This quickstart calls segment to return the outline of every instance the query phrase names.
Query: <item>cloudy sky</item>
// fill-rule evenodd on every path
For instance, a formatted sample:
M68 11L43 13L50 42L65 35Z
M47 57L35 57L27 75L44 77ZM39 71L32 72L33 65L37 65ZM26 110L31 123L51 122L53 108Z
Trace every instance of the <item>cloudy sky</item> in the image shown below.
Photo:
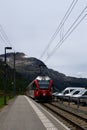
M10 46L14 47L12 51L19 52L24 52L27 56L31 57L35 57L45 62L45 63L48 67L56 70L67 75L79 77L87 77L87 46L87 15L86 17L87 11L87 0L0 0L0 54L4 54L4 47L6 46ZM69 17L67 17L65 22L63 23L61 28L59 32L50 44L49 43L52 37L59 25L60 25L61 21L69 8L71 4L73 2L71 11ZM70 30L71 33L70 36L62 42L59 42L68 36L67 35L69 34L65 35L69 29L73 24L78 17L78 20L71 30L72 29L76 28L73 32ZM41 57L44 51L45 50L46 50L43 56L44 57ZM62 44L59 48L59 44L63 43ZM47 47L48 43L51 46ZM10 49L6 51L10 52Z

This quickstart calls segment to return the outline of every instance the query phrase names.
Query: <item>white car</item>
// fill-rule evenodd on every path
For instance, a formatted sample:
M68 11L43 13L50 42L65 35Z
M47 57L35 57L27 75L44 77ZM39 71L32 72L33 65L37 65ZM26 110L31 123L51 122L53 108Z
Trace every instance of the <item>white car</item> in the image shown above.
M56 97L63 100L67 100L70 101L72 99L70 98L73 94L74 93L76 92L77 93L81 92L85 90L85 88L77 87L69 87L65 89L61 92L63 93L60 93L56 94Z
M86 88L76 87L69 87L65 88L61 93L56 94L56 96L67 96L71 95L74 91L79 90L84 90Z
M87 88L86 90L82 95L80 98L80 103L86 104L87 106Z
M51 94L53 95L51 96L55 96L60 92L55 92Z
M65 88L62 92L57 94L57 96L62 96L68 94L74 90L74 88L72 87L69 87Z
M76 102L84 95L86 95L87 97L87 90L85 89L81 90L77 90L72 93L72 95L70 95L71 102L72 101Z

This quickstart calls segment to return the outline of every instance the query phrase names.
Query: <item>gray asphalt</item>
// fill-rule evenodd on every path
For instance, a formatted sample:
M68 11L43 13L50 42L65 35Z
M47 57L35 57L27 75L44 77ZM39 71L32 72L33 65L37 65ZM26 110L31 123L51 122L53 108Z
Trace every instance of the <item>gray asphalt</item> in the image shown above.
M46 130L46 129L43 125L39 118L38 117L35 112L27 101L24 96L18 96L12 104L6 106L0 113L0 130L35 130L33 129L38 130Z

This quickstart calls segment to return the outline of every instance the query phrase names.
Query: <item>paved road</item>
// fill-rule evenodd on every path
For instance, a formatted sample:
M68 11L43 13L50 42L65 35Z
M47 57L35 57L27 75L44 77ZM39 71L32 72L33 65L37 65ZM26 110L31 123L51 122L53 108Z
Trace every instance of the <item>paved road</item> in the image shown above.
M7 107L3 109L1 113L0 111L0 130L35 130L33 129L38 130L46 130L46 128L45 128L35 112L27 101L25 97L23 96L18 96L14 102L13 103L13 104L6 106Z

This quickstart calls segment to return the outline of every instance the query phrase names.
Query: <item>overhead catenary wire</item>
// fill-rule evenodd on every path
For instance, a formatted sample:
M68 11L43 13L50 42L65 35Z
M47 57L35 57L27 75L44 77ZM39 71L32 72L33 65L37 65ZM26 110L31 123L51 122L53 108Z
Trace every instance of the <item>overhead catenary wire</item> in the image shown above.
M49 56L46 58L46 61L48 58L51 57L55 50L56 51L57 48L59 48L63 43L70 35L82 21L87 16L87 14L84 15L77 24L76 23L77 21L81 17L81 14L83 14L84 12L87 9L87 7L84 8L84 10L81 13L78 18L75 21L71 26L65 34L62 40L59 41L58 44L55 46L55 48L53 49L52 52L49 54ZM74 26L74 28L72 28ZM76 24L76 25L75 24ZM75 26L74 25L75 25ZM71 30L72 29L72 30Z
M10 42L4 30L3 29L2 25L0 25L0 31L5 41L9 44L10 44Z
M70 32L62 41L61 39L61 44L60 42L59 46L56 46L46 59L45 61L49 60L47 59L49 58L53 55L54 51L56 51L57 48L60 48L64 41L67 40L67 39L71 34L77 27L83 20L87 15L86 13L79 22L79 23L76 24L76 25Z
M15 53L15 48L14 50L13 46L8 38L8 37L5 32L1 24L0 27L0 34L1 32L0 37L5 44L7 45L5 46L11 46Z
M45 61L47 61L49 57L50 58L56 50L57 48L60 48L60 47L66 39L67 40L67 39L71 34L83 20L87 16L87 13L83 17L81 17L82 15L86 10L87 8L87 6L82 11L75 21L73 23L70 27L61 40L61 39L53 49L51 52L48 57L48 55ZM80 18L81 18L81 19ZM80 20L79 19L80 19ZM79 20L79 21L78 21Z
M0 36L1 40L7 45L8 45L6 40L4 39L2 34L1 31L1 24L0 26L0 34L1 32Z
M77 4L78 0L73 0L65 14L59 25L51 38L48 44L42 53L40 57L40 59L44 56L49 47L52 43L55 38L60 31L66 21L70 15L76 4Z

